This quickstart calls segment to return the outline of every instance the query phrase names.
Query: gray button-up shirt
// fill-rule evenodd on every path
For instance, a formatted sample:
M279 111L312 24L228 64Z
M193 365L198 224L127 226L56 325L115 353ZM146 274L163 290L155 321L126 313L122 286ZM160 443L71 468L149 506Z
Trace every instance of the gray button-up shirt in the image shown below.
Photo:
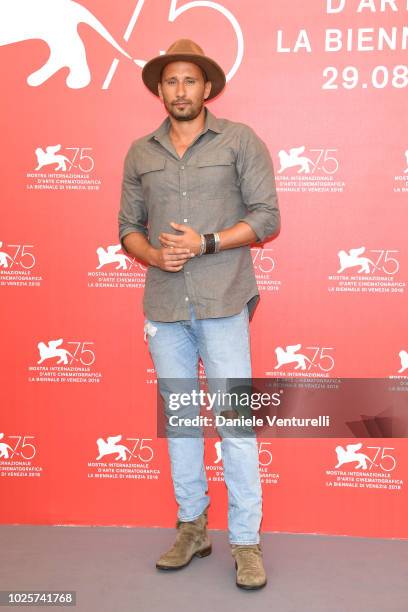
M261 242L279 231L280 219L272 161L266 146L250 127L243 124L217 118L206 108L205 128L180 159L169 137L170 121L168 117L155 132L133 142L125 159L119 222L119 237L123 245L123 237L132 232L144 233L153 247L161 248L158 237L161 232L179 234L168 224L172 221L190 226L199 233L211 233L230 228L239 221L247 222L257 235L257 242ZM170 272L151 265L147 269L143 305L147 319L169 322L190 319L189 304L193 305L197 319L224 317L236 314L247 304L251 319L259 297L251 254L249 245L191 258L179 272Z

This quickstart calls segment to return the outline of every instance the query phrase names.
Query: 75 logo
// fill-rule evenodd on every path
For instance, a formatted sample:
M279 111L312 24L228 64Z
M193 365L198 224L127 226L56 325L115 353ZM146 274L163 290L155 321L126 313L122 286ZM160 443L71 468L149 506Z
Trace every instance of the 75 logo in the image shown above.
M302 344L290 345L284 347L276 347L275 352L277 359L277 363L275 366L275 370L280 368L284 365L295 364L294 370L311 371L314 367L323 372L329 372L334 368L335 362L333 356L329 353L335 349L332 347L306 346L301 352Z
M275 260L271 255L272 249L256 247L251 248L251 252L253 263L255 270L265 274L271 273L275 267Z
M7 437L10 440L14 440L14 444L6 442L0 442L0 458L11 459L16 455L26 460L30 460L33 459L36 453L36 447L31 443L25 440L34 440L34 436L11 435ZM4 438L4 433L0 433L0 439Z
M348 251L342 250L338 252L340 267L337 273L341 273L346 270L358 267L357 273L364 273L366 274L379 272L384 274L393 275L397 274L399 270L399 260L394 256L389 254L396 254L400 251L396 249L367 249L363 246L357 248L353 248ZM378 254L368 257L369 253Z
M33 268L36 262L35 256L31 251L34 247L34 245L26 245L10 244L6 245L8 250L13 249L15 250L11 253L2 250L3 243L0 241L0 267L12 269L14 267L20 267L28 270Z
M96 359L94 351L90 347L94 345L94 342L68 341L64 344L70 345L70 350L67 349L61 346L65 340L59 339L57 340L50 340L47 344L43 342L38 343L38 347L40 358L37 362L37 364L41 364L45 361L51 359L58 358L57 364L71 365L75 362L79 362L85 366L92 366Z
M237 71L242 61L244 52L244 41L242 31L238 21L231 11L218 2L214 2L209 0L193 0L180 6L180 0L171 0L170 3L168 17L168 22L173 23L182 15L192 10L194 15L198 12L194 9L210 9L222 15L229 23L234 31L237 43L236 54L234 62L231 68L226 74L226 80L230 81ZM138 0L123 37L126 42L128 42L143 8L146 0ZM110 85L119 63L119 59L114 59L108 71L107 75L103 84L102 89L108 89ZM141 67L145 66L146 60L134 59L135 63ZM164 54L164 50L159 53Z
M115 436L109 436L105 439L103 438L98 438L96 442L98 450L98 455L96 458L98 461L109 455L116 455L113 459L117 461L120 460L124 461L128 460L132 457L140 461L147 463L153 459L154 455L153 447L145 442L152 442L152 439L142 438L126 438L124 439L134 444L127 445L122 442L122 435L120 434Z
M313 174L318 170L328 175L332 175L336 173L339 168L339 163L335 155L338 149L327 149L321 148L309 149L308 155L304 155L306 148L305 146L293 147L287 151L281 149L278 154L280 163L279 174L290 168L297 168L297 174Z
M396 467L397 463L393 454L387 451L394 451L395 447L366 446L366 448L373 451L370 456L362 450L363 444L360 442L346 445L345 447L337 446L335 450L337 457L337 463L335 469L341 468L345 464L351 464L354 469L360 469L369 471L376 467L386 472L392 472Z
M65 147L64 153L61 153L62 146L58 144L47 146L44 151L40 146L36 148L35 153L37 160L37 165L34 171L40 171L43 167L52 166L54 171L70 172L73 167L84 173L89 173L93 170L95 165L93 157L89 153L93 147ZM72 151L72 153L65 154L65 151Z

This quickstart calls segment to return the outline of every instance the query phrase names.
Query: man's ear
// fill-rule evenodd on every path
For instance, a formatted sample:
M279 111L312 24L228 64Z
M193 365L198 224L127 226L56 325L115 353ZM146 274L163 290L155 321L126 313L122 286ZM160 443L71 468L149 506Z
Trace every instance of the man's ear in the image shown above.
M159 81L158 86L158 91L160 99L163 100L162 90L161 85L161 84Z
M211 81L207 81L205 84L204 95L204 99L207 99L210 94L212 86L212 82Z

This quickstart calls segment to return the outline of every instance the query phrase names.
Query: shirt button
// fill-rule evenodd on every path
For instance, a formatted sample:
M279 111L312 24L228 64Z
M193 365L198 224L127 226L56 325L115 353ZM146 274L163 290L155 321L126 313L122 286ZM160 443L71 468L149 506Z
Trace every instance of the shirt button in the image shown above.
M181 195L186 196L187 192L186 193L185 191L181 193L183 194Z
M188 271L186 271L186 274L189 275L191 273Z
M185 167L183 164L181 167L181 170L184 170L185 168Z
M188 220L189 219L185 218L184 217L183 222L187 222Z
M187 295L185 298L185 301L188 301L189 299Z

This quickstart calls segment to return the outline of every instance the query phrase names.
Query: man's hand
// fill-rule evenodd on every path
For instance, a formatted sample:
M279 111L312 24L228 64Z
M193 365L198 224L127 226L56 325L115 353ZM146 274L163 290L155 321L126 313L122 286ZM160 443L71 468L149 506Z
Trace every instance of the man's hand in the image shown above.
M131 232L123 238L123 246L128 254L142 260L145 264L159 267L166 271L177 272L182 269L186 262L192 257L199 254L201 247L201 239L199 234L188 225L171 222L170 225L175 229L181 232L181 235L170 234L163 232L159 235L160 248L153 247L144 234L137 232ZM247 222L239 221L233 226L218 232L220 237L220 250L252 244L257 239L257 235Z
M159 234L159 240L163 247L174 247L174 250L178 249L188 249L192 254L198 255L201 247L201 240L200 235L191 227L185 224L179 224L174 222L170 222L171 227L183 233L180 235L171 234L163 232Z
M176 272L182 269L184 265L194 254L188 248L170 247L163 247L158 249L153 249L151 256L151 263L165 271Z
M186 262L194 255L189 248L183 247L162 247L156 248L152 246L145 235L139 232L131 232L123 238L123 244L124 248L128 254L139 259L144 263L148 265L158 267L166 271L173 272L177 272L182 269Z

